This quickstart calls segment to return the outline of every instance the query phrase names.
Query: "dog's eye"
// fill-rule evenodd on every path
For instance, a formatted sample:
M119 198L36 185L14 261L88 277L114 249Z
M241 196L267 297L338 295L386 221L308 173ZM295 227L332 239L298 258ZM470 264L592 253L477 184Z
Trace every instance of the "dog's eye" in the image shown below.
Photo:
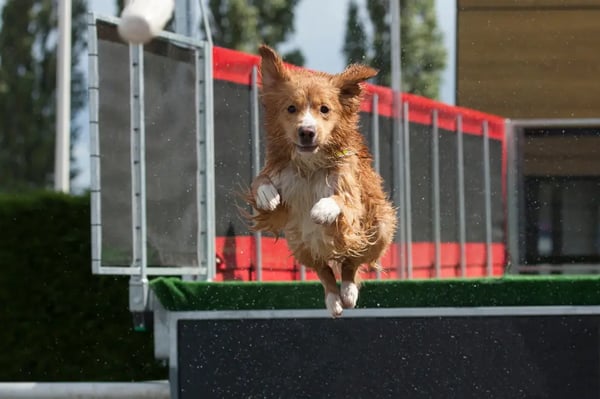
M327 114L329 112L329 108L325 105L322 105L320 108L320 112L324 114Z
M290 105L287 109L288 112L291 113L291 114L296 112L296 107L294 105Z

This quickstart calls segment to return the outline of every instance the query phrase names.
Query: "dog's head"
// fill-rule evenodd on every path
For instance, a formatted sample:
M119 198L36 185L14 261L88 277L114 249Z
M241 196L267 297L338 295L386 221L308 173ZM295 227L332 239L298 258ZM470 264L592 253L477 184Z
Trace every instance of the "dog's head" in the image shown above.
M342 126L354 130L360 105L362 90L361 83L377 74L375 69L362 65L355 64L348 67L342 73L334 75L297 69L286 68L280 56L270 47L264 45L259 48L261 58L262 98L266 113L266 121L269 134L276 135L280 144L282 140L299 153L305 155L317 153L324 146L328 145L335 131Z

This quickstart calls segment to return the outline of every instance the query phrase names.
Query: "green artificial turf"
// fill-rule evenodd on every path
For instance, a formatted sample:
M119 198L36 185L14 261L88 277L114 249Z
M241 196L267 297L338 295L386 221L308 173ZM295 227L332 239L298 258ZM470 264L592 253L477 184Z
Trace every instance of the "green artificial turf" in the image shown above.
M500 278L393 281L368 281L363 284L357 308L421 307L522 306L567 305L600 305L600 277L576 276L552 276L536 277L511 276ZM221 310L311 309L323 307L323 290L319 282L221 282L215 283L183 281L177 278L159 278L151 281L151 286L162 305L170 311Z

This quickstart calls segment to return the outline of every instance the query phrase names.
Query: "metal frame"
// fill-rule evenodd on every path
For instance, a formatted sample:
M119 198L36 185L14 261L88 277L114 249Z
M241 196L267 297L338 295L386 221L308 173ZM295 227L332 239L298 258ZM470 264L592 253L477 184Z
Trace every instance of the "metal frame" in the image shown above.
M203 44L196 47L196 107L197 117L198 169L198 212L199 220L198 245L200 273L198 279L211 281L216 275L215 262L216 258L215 239L216 234L215 221L215 201L214 197L215 189L214 154L214 99L212 57L212 42L197 42Z
M344 310L343 319L350 318L432 317L436 318L443 317L514 316L577 315L600 314L600 305L558 305L556 306L508 306L486 307L433 307L397 308L378 308L348 309ZM308 318L331 319L331 314L325 309L298 309L296 310L233 310L211 311L178 311L172 312L168 311L168 325L171 331L175 331L178 320L220 320L243 319L304 319ZM177 352L170 351L170 355Z
M599 271L597 266L583 264L579 265L569 265L567 270L563 265L523 265L523 257L521 253L522 243L522 233L524 225L524 184L522 171L523 165L523 135L526 128L557 128L600 127L600 118L574 118L572 119L534 119L506 120L507 144L506 150L507 156L507 168L506 179L508 242L507 242L509 262L508 272L512 273L527 272L550 272L563 271L584 272Z
M90 136L91 206L92 270L94 274L125 275L134 276L130 283L136 287L142 287L142 298L147 298L147 277L151 275L193 275L205 280L212 280L215 275L215 251L214 198L210 198L214 192L214 131L212 59L212 45L210 41L203 41L168 32L162 32L158 37L179 46L187 47L195 52L196 88L198 171L197 181L199 226L198 237L198 266L164 267L152 267L147 265L145 228L146 224L145 201L144 121L143 96L143 48L139 46L130 46L131 105L132 165L132 208L133 259L130 267L104 266L101 262L102 241L99 129L99 85L98 50L96 20L118 25L119 18L89 14L88 20Z
M90 156L90 191L91 213L91 250L92 272L99 275L102 268L101 261L102 236L101 233L101 208L100 161L99 134L99 84L98 59L98 52L96 36L96 17L92 14L88 14L88 61L88 90L89 112Z
M132 196L131 200L132 206L132 229L133 261L132 266L139 269L140 273L131 275L129 285L129 306L132 311L140 312L145 309L148 290L147 265L147 233L146 192L145 128L144 111L145 107L144 90L144 60L143 47L139 45L129 45L130 69L130 99L131 165Z

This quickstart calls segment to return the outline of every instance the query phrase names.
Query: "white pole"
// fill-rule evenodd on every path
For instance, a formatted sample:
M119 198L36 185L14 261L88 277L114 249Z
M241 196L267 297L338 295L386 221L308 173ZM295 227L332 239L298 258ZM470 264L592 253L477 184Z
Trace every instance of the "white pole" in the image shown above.
M197 39L200 37L200 26L198 12L198 6L202 1L198 2L197 0L175 0L175 32L179 34Z
M55 190L67 193L70 191L70 113L71 91L71 23L72 5L71 0L58 0L58 23L57 78L56 133L55 160Z
M50 383L44 382L0 382L0 399L75 399L79 398L98 399L167 399L170 397L169 392L169 381L150 381L146 382L131 383L119 382L110 383L108 382L77 382L79 383L59 382Z
M407 255L408 246L412 244L407 241L407 234L405 194L405 178L404 173L406 166L404 156L404 144L402 116L401 45L401 9L400 0L389 0L389 9L391 17L390 28L390 50L391 56L390 65L394 112L393 125L394 149L394 169L396 198L398 209L398 278L404 280L408 261Z
M401 56L401 9L400 0L391 0L390 3L391 25L391 81L392 89L396 92L401 93L402 89L402 83L401 79L402 75Z

